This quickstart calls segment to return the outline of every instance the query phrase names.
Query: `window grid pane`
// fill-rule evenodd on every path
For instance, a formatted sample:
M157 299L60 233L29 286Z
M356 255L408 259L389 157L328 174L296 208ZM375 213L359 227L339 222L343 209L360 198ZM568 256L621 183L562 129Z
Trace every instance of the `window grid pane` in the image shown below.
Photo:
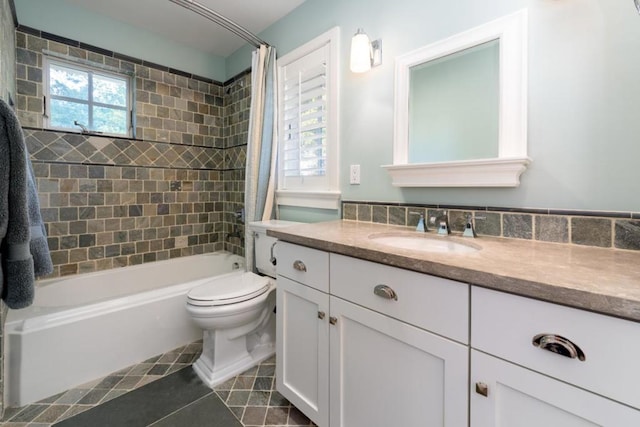
M74 124L75 120L92 131L118 135L127 135L129 130L128 102L129 98L129 79L124 77L111 76L90 70L84 70L51 62L49 66L49 87L50 111L49 126L57 128L78 130L78 126Z

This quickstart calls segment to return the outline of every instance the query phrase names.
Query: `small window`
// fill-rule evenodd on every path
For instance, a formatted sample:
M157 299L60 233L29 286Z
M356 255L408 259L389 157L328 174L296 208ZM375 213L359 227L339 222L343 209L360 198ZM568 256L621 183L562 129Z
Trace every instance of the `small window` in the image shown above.
M130 105L131 80L128 76L112 73L78 64L74 64L49 59L45 68L47 74L45 87L46 105L46 124L47 128L76 132L98 133L117 136L131 136Z

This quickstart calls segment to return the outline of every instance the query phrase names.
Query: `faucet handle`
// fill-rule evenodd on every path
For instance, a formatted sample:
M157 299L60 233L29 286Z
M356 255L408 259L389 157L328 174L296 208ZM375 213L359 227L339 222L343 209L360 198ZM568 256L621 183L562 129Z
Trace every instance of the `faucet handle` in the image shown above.
M419 212L409 212L410 215L419 215L419 219L416 227L416 231L422 232L426 232L429 231L426 224L424 214Z

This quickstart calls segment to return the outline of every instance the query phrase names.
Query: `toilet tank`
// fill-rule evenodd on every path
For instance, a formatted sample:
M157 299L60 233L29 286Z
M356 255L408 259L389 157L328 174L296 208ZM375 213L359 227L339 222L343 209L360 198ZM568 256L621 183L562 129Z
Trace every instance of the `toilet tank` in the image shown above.
M255 261L256 269L261 273L274 278L276 277L276 267L271 263L272 249L275 251L274 243L278 240L266 234L268 229L280 228L300 224L302 224L298 222L279 220L270 220L266 221L248 222L248 229L254 237L254 243Z

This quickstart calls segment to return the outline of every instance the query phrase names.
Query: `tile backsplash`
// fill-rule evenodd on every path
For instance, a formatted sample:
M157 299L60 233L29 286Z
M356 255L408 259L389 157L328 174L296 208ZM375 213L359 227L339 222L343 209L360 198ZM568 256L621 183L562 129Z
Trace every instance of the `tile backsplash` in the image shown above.
M251 87L250 72L243 72L225 84L101 49L29 28L19 27L16 33L17 112L22 125L36 176L43 218L46 224L54 266L54 276L68 275L143 263L224 249L239 254L244 253L244 240L231 234L245 231L234 215L244 205L244 176ZM56 55L108 67L135 76L136 138L120 138L55 131L43 129L43 56L52 52Z
M632 250L640 250L640 213L559 211L539 209L519 209L488 207L471 207L354 201L342 201L342 219L406 226L416 226L420 216L424 215L428 227L433 231L437 226L430 220L446 214L452 233L463 233L468 217L472 219L476 233L480 235L580 245Z

